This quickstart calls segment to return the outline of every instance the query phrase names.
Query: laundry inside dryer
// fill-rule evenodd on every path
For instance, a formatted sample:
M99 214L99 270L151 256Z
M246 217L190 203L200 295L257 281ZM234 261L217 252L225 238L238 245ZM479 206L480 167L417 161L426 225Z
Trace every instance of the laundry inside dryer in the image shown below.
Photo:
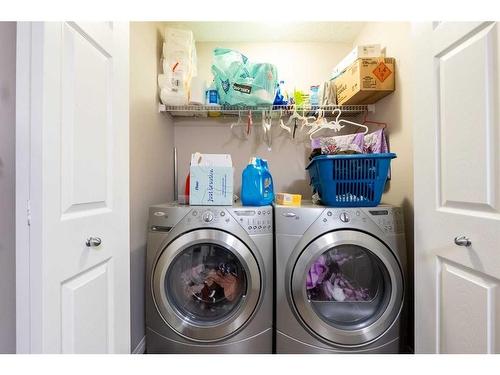
M317 315L328 323L343 329L358 329L369 325L378 318L386 308L390 294L390 280L386 269L381 263L369 250L353 245L340 245L326 251L315 260L309 270L306 281L306 287L308 299Z

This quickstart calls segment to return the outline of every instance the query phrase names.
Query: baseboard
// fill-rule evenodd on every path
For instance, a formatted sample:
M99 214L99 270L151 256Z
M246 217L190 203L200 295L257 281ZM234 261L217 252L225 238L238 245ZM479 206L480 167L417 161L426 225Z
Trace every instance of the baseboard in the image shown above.
M146 336L144 336L132 352L132 354L144 354L146 349Z

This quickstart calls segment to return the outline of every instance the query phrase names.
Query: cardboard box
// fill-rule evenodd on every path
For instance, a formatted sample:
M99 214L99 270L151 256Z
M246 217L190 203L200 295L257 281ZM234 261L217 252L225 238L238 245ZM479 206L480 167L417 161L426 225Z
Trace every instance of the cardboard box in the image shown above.
M233 205L233 181L234 169L232 163L231 156L227 154L204 154L196 153L192 154L190 168L190 192L189 201L190 205Z
M299 194L280 193L276 193L276 203L279 205L298 207L301 205L301 200L302 196Z
M331 80L334 79L347 69L350 65L360 58L369 58L378 57L382 56L382 49L380 44L371 44L365 45L357 46L345 57L336 65L332 72Z
M362 58L357 60L343 73L333 81L337 92L337 101L339 105L372 104L395 90L395 59L388 57L380 57L376 58Z

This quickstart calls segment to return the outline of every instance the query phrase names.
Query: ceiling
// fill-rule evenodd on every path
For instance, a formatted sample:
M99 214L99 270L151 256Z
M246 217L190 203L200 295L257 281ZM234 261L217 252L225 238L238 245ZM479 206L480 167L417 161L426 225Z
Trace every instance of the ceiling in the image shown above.
M192 30L196 41L201 42L273 42L277 41L282 42L323 42L352 43L364 25L364 22L166 22L167 25L178 28Z

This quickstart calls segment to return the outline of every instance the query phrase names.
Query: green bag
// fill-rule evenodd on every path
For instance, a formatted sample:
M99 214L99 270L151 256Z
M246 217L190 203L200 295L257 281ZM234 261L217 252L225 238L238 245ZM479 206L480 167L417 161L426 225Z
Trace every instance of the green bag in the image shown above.
M245 55L233 50L225 48L216 48L213 52L213 57L212 72L214 75L214 82L219 95L221 104L253 106L262 105L272 105L274 101L278 84L277 68L274 64L266 63L252 64Z

